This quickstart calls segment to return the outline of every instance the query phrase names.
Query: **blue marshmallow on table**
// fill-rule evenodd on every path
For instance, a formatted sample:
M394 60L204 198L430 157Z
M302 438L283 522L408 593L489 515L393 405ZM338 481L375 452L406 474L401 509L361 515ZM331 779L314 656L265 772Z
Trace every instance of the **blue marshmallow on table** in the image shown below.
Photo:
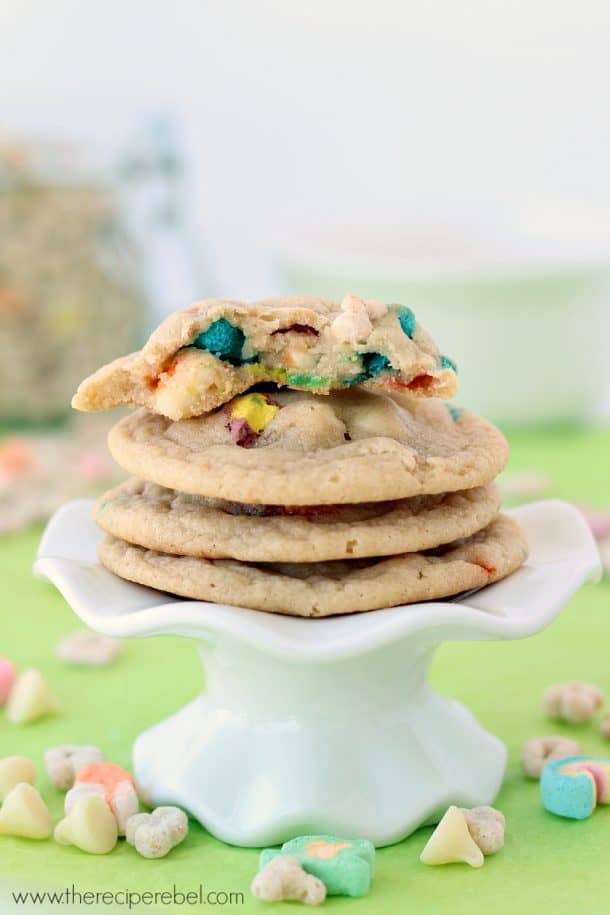
M598 803L608 803L608 781L610 773L610 760L583 756L572 756L550 762L543 768L540 779L540 790L543 807L548 811L564 818L581 820L590 817Z

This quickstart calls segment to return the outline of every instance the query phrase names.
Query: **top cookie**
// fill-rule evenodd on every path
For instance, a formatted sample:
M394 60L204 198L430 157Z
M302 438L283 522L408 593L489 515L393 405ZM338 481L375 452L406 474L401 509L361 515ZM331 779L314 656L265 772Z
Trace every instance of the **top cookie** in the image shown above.
M83 381L73 399L72 407L86 411L100 411L120 405L138 405L174 420L198 416L220 406L258 382L273 382L280 386L322 394L359 385L386 390L407 390L414 394L448 398L454 396L457 386L455 363L443 355L409 308L395 304L389 305L348 295L341 302L310 296L274 298L253 303L206 299L170 316L152 335L141 351L119 358Z

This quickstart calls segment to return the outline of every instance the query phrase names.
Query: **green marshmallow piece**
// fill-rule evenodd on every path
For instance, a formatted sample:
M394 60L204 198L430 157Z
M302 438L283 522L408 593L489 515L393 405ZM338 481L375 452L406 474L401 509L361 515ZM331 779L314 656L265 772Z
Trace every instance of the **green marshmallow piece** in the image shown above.
M242 351L245 340L245 336L241 329L233 325L224 318L220 318L209 326L206 331L199 334L192 343L194 347L208 351L218 358L236 365L243 364Z
M283 844L282 849L266 849L261 852L259 863L259 870L263 869L270 861L283 854L295 858L301 865L305 871L319 878L325 884L328 895L341 895L353 897L365 896L369 889L374 872L375 852L373 844L365 839L345 839L329 835L314 835L295 838Z
M311 375L304 373L300 373L288 372L287 381L291 385L314 388L326 387L330 384L330 379L322 376L315 375Z
M412 339L415 330L416 322L415 316L412 310L406 306L398 305L396 307L396 311L401 328L408 337Z

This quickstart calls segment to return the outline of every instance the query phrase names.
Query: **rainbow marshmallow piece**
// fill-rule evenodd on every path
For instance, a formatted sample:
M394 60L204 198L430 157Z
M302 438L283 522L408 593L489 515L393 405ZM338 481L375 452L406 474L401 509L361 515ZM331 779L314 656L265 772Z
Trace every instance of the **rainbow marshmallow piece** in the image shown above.
M597 805L610 803L610 760L584 756L573 756L548 763L542 771L540 782L541 797L544 808L550 812L569 819L585 819L591 816Z

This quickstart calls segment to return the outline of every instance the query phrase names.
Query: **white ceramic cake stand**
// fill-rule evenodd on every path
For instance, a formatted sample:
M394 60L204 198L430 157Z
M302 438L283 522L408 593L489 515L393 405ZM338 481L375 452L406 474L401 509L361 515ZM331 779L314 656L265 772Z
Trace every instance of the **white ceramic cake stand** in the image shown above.
M41 542L35 572L53 582L82 620L95 631L121 637L175 634L194 639L204 662L206 686L202 694L176 714L140 735L134 745L134 771L142 793L151 804L174 803L184 807L218 838L240 846L275 845L295 835L314 832L367 837L377 845L392 844L426 822L432 822L452 803L467 806L492 803L501 784L507 755L502 741L485 731L461 703L434 693L427 680L434 647L446 640L518 639L536 633L548 625L578 588L599 571L598 550L578 510L555 500L530 505L513 512L527 532L532 554L526 565L509 578L458 602L432 602L321 620L306 620L173 597L123 581L104 569L95 558L99 534L91 518L91 502L77 501L64 506L51 520Z

